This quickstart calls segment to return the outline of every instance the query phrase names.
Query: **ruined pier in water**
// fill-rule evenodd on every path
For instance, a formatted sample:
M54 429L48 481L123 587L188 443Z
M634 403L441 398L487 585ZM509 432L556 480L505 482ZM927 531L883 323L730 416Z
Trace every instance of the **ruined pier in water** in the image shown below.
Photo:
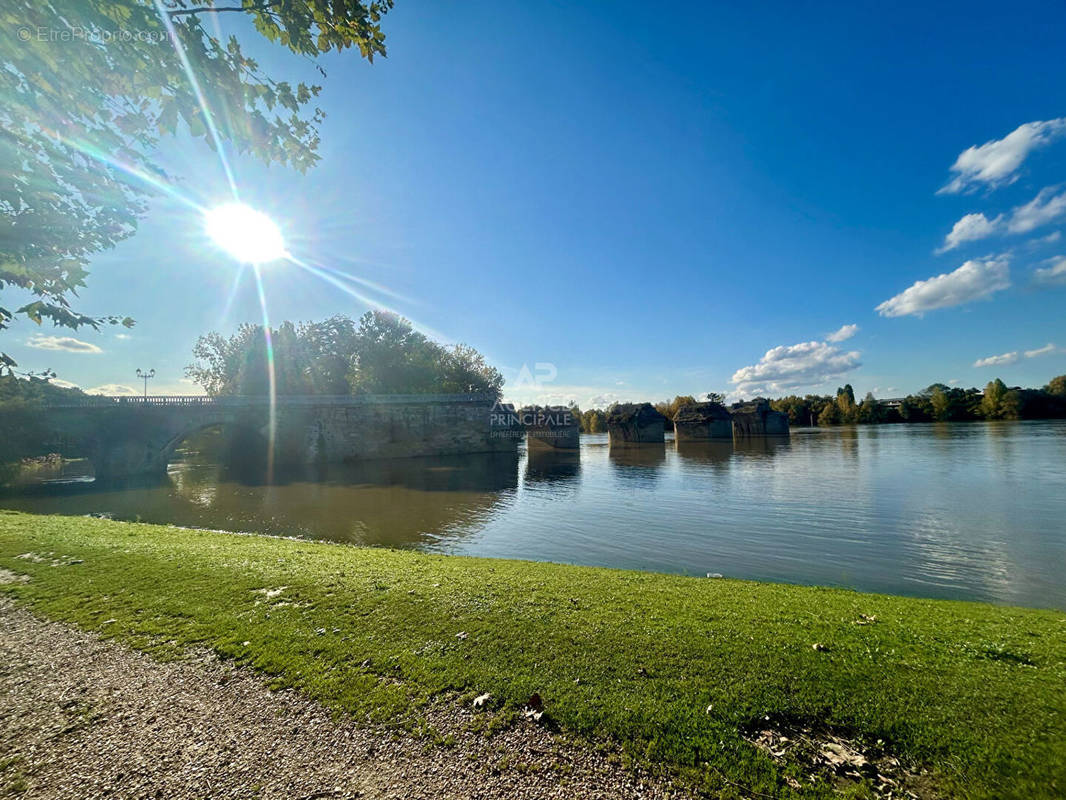
M785 437L789 435L788 415L772 410L766 400L758 399L748 403L737 404L728 409L722 404L709 401L682 406L673 418L676 441L680 443L710 441L726 441L756 437ZM663 443L665 439L664 428L665 419L651 404L620 404L611 408L607 417L610 446L625 446Z

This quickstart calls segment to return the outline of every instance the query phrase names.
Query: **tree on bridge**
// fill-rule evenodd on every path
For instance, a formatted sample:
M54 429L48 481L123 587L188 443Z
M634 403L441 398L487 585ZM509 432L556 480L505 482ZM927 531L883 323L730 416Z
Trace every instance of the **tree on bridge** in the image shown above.
M173 180L153 159L158 139L182 129L218 148L227 141L235 150L303 171L316 163L322 110L311 106L321 87L275 80L244 52L237 36L221 39L215 22L222 14L245 14L264 38L306 58L355 46L367 61L386 53L380 21L394 0L243 0L220 6L191 0L6 0L0 15L0 163L6 165L0 189L0 288L17 287L29 300L16 308L0 301L0 330L7 329L18 314L40 325L45 320L67 328L134 323L127 317L90 315L74 309L70 299L85 282L89 257L132 235L155 187ZM0 373L17 366L11 356L0 351ZM200 91L225 124L210 116L198 98Z
M368 311L357 323L341 314L320 322L286 323L270 331L272 359L268 358L266 339L261 325L244 324L230 338L214 332L200 337L193 350L197 361L186 368L186 375L212 395L265 395L269 390L269 364L273 364L277 395L409 394L488 394L499 398L504 378L475 348L462 344L445 346L416 331L407 319L382 311Z

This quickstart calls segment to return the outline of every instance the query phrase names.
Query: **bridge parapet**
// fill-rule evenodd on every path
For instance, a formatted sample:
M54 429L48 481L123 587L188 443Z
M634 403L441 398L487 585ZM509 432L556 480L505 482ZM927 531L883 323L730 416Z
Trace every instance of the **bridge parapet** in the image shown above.
M237 408L271 405L271 397L264 395L245 396L237 395L216 396L204 395L164 395L130 396L87 395L82 397L63 398L44 403L45 408L132 408L150 406L204 407ZM467 394L316 395L282 395L275 398L276 406L343 406L397 404L493 403L496 399L494 395L471 393Z

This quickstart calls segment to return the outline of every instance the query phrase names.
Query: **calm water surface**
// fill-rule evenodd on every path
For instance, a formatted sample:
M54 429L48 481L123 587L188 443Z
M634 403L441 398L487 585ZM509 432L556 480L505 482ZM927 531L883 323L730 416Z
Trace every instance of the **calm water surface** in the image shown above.
M163 484L105 490L83 483L56 483L0 498L1 506L45 513L104 513L119 518L210 528L257 531L438 552L567 562L657 571L851 587L864 590L1066 609L1066 421L948 424L793 430L792 440L681 447L674 443L632 451L609 450L605 435L582 436L581 452L565 458L519 452L518 457L480 456L379 462L327 470L270 486L236 478L191 456L173 467Z

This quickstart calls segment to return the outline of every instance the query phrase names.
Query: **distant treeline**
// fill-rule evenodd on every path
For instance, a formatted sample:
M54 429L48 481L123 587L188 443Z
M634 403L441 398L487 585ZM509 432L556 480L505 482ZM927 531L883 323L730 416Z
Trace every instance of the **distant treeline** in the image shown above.
M1009 387L1000 379L991 380L982 391L977 388L958 388L939 383L933 384L920 392L906 396L896 403L889 404L877 399L869 392L861 402L857 402L852 388L849 384L838 389L835 396L808 395L801 397L794 395L772 400L771 408L788 414L791 424L826 426L846 424L864 424L951 421L1041 419L1066 418L1066 375L1054 378L1041 389Z
M890 403L876 399L871 392L858 402L850 384L840 387L834 395L791 395L769 401L773 409L787 414L792 426L830 426L834 425L952 421L1040 419L1066 418L1066 374L1054 378L1041 389L1009 387L999 378L989 382L983 391L977 388L958 388L937 382L919 392ZM579 420L583 433L605 433L608 410L592 409L584 411L572 403L571 410ZM667 430L672 429L672 420L680 406L698 402L694 396L680 395L671 400L655 403L655 408L667 418ZM725 404L723 394L711 393L704 398Z

